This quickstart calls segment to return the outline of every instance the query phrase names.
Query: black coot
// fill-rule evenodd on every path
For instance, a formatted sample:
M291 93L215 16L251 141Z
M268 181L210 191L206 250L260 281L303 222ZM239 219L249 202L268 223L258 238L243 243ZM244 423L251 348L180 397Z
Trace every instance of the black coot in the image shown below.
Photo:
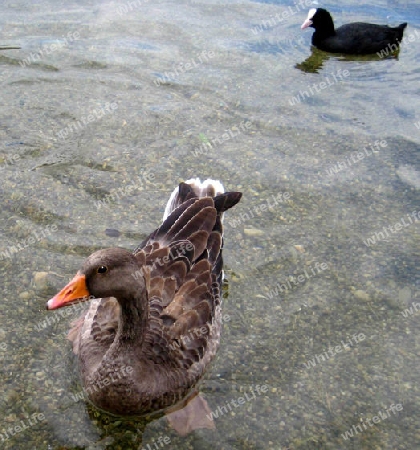
M391 52L396 51L402 39L404 30L408 23L403 23L394 28L388 26L357 22L348 24L335 29L332 17L327 10L320 8L316 9L314 8L309 11L308 17L302 25L301 29L311 27L315 29L312 39L312 44L321 50L333 53L342 53L359 55L376 53L386 48Z

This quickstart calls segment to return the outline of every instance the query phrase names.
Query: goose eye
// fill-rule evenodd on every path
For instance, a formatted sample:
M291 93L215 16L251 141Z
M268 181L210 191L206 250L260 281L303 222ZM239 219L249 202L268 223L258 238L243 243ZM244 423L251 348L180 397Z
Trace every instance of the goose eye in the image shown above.
M100 274L106 273L108 269L107 268L106 266L101 266L97 269L97 273L102 273Z

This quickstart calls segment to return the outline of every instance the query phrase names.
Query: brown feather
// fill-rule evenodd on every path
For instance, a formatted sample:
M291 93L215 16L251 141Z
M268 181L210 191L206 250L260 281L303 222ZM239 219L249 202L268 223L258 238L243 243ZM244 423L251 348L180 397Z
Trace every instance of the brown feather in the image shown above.
M210 233L215 223L217 214L216 210L210 206L204 208L198 212L195 216L188 221L183 228L173 235L174 240L188 239L189 241L190 236L198 230L202 230L206 231Z
M172 338L178 338L183 335L185 335L194 328L200 325L200 318L198 313L194 310L190 310L183 314L179 317L171 328L170 333Z
M209 237L208 241L207 242L208 256L208 260L210 264L215 264L216 261L220 254L222 245L222 237L220 233L218 232L212 232Z
M200 230L195 232L190 235L189 239L190 243L194 246L194 249L193 260L196 260L203 252L206 248L209 235L209 232L204 230Z
M117 414L132 414L154 411L171 405L182 399L198 380L214 356L219 344L221 323L220 288L222 269L222 214L238 202L241 194L233 192L215 196L215 188L209 184L202 190L181 182L173 202L173 209L161 226L140 244L134 251L134 268L129 271L128 282L144 285L145 293L143 297L145 315L140 325L142 339L141 344L129 353L126 347L120 345L121 320L126 304L134 300L109 297L92 301L90 309L72 326L69 336L80 359L84 385L87 390L94 380L107 378L111 372L118 370L121 363L133 365L136 378L132 380L122 380L89 395L91 400L100 407ZM137 316L142 310L140 306L132 313ZM109 266L115 263L111 260Z
M187 208L169 230L163 235L160 232L160 228L156 236L161 242L166 244L171 241L185 239L179 234L188 224L193 219L200 214L203 209L210 208L214 207L213 199L207 197L195 201L192 205ZM200 225L196 220L194 224Z

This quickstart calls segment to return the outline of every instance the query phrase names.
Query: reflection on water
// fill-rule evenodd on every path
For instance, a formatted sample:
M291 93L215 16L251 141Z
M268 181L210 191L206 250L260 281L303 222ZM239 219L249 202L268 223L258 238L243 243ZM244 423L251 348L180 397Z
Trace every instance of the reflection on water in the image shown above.
M384 58L377 55L340 55L328 53L311 46L311 55L300 63L298 63L294 66L304 72L311 73L318 73L323 66L325 62L331 58L335 58L339 61L344 61L375 62L380 61L384 59L394 58L398 60L399 50L396 51Z
M419 239L418 196L420 166L418 100L420 57L417 42L403 43L398 56L382 59L333 56L310 48L311 34L299 30L307 10L253 32L262 22L286 11L292 2L215 3L211 2L68 2L65 6L46 0L2 5L1 27L0 82L2 86L0 169L2 206L0 214L0 275L4 283L0 308L0 439L4 449L139 448L287 448L417 448L419 439L416 420L419 405L417 324ZM198 388L212 411L224 411L215 421L216 430L201 430L184 437L176 434L165 417L130 419L114 418L71 396L81 391L77 368L66 336L70 323L81 311L47 320L44 303L66 282L87 255L99 248L118 246L132 249L159 224L169 194L178 182L195 176L220 178L228 189L244 191L243 201L226 218L225 258L229 292L223 311L232 318L224 326L219 354ZM386 23L387 19L408 22L407 36L420 29L419 6L412 2L360 5L348 2L333 13L338 24L357 20ZM335 76L338 81L293 102L303 91ZM257 386L268 386L255 400L236 403ZM403 408L376 423L371 420L394 404ZM361 333L367 338L349 347L340 344ZM305 277L318 264L328 268L316 276ZM364 150L377 141L388 143L368 154ZM108 104L118 106L108 113L93 115ZM70 34L79 38L54 48ZM286 192L290 195L274 205L272 199ZM352 437L345 434L359 425Z

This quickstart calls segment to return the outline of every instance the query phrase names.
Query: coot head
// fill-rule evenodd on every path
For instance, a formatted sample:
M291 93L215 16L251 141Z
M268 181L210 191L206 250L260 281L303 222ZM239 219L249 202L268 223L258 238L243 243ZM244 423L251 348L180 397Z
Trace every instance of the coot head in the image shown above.
M309 10L307 18L303 24L302 23L301 29L306 29L304 28L311 27L317 29L329 30L334 35L334 25L333 20L329 12L322 8L313 8Z

